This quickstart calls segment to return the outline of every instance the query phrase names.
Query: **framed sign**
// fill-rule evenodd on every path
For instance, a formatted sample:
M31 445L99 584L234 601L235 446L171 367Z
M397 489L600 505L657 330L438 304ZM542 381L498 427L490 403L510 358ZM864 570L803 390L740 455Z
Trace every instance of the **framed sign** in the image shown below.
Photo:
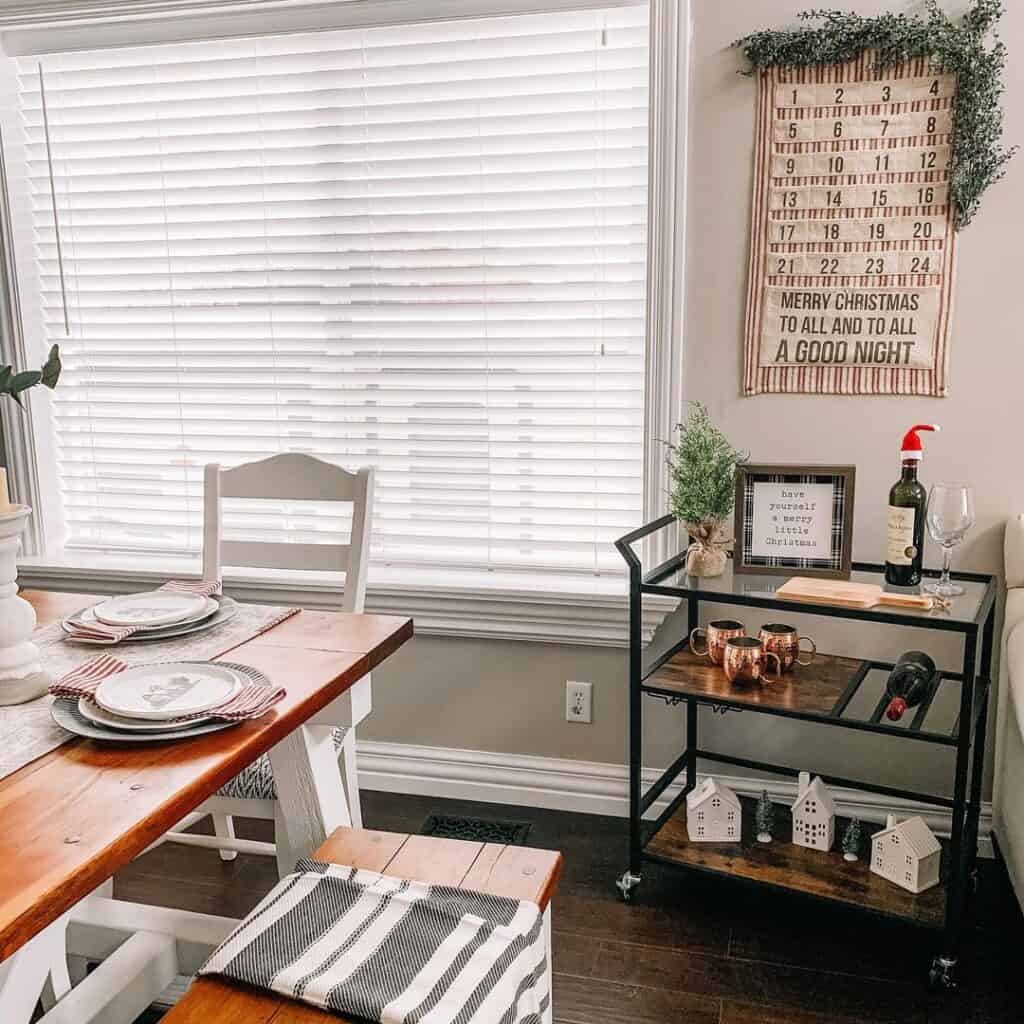
M854 466L813 466L749 464L738 466L736 478L734 571L778 575L798 575L840 579L849 579L851 569L855 471Z
M745 336L744 389L747 396L767 392L946 396L955 262L954 206L949 195L955 76L934 72L927 57L916 58L878 70L876 55L867 51L854 61L836 65L763 69L759 74L750 265Z

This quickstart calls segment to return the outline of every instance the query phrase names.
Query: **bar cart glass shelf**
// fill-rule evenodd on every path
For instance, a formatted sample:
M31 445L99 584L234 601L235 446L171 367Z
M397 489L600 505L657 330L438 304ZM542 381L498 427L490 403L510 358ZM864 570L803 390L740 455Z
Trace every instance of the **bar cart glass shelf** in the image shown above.
M616 883L625 900L641 881L644 860L657 861L773 887L942 930L941 946L928 975L933 986L954 987L966 905L974 878L995 615L996 580L990 575L955 573L965 592L944 608L929 611L890 608L854 609L779 599L775 592L788 577L733 573L731 562L722 577L692 578L685 574L683 551L645 573L635 548L677 522L670 514L624 536L615 543L630 569L630 829L629 868ZM697 759L795 778L799 769L700 747L697 710L703 705L719 711L741 710L885 736L896 742L923 743L950 749L950 794L925 793L821 773L825 783L943 808L952 814L950 839L943 842L942 884L916 896L869 872L867 855L851 864L837 848L826 854L779 841L760 845L753 834L753 801L744 798L742 841L730 844L691 843L687 837L685 797L696 783ZM940 669L927 699L895 723L885 719L885 692L865 703L866 681L888 672L893 664L875 659L824 654L777 681L747 687L729 683L720 668L688 651L688 632L700 623L701 602L784 611L959 634L963 643L962 665L956 670ZM644 696L686 706L686 747L646 792L642 784ZM644 596L676 597L685 611L685 630L661 629L658 642L645 650L642 629ZM884 585L883 566L855 563L851 580ZM686 779L684 787L652 821L643 817L680 776ZM788 811L776 803L776 835L789 835ZM938 695L958 712L945 718L936 711ZM882 825L864 823L868 837ZM837 820L837 836L847 823Z

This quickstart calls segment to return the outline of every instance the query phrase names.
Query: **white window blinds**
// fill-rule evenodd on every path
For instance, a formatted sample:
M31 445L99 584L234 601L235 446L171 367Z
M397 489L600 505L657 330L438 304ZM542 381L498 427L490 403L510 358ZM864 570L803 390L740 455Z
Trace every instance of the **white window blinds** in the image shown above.
M84 52L18 59L18 74L45 341L62 343L66 370L54 399L54 434L67 546L76 548L176 553L199 550L202 466L215 461L228 466L283 451L304 451L347 466L378 466L373 558L377 561L598 571L619 566L610 541L641 517L647 170L648 33L646 5L617 8ZM275 507L235 516L236 535L315 542L340 524L307 508Z

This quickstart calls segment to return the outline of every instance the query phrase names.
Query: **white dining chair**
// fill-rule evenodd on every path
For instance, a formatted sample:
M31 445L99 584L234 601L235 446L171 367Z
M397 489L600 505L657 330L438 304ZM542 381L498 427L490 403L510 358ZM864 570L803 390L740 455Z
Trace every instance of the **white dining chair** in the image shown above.
M306 454L287 453L224 470L214 463L204 468L203 579L221 579L223 566L345 573L340 605L343 612L360 613L364 609L372 514L374 470L367 466L354 473ZM274 820L276 836L282 821L269 755L261 756L160 840L218 849L223 860L233 860L239 852L276 856L276 844L236 838L233 820L235 816ZM352 504L351 532L348 543L297 543L223 539L222 499L336 502ZM319 716L320 722L331 726L353 828L362 827L355 746L355 726L371 711L371 680L368 674ZM212 818L215 836L197 835L184 830L208 815Z

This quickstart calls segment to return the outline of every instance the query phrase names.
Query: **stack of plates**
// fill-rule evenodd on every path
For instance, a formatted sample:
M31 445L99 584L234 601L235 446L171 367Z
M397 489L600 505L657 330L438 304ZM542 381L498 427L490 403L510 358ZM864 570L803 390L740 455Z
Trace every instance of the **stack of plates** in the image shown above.
M214 710L232 699L244 685L254 682L269 686L267 678L251 667L229 663L172 662L132 668L108 677L97 688L94 701L62 698L54 702L52 714L57 723L74 733L92 738L136 742L183 738L227 728L238 723L217 718Z
M114 626L130 626L138 628L130 637L130 642L164 640L210 629L232 618L237 613L237 603L230 598L221 596L217 598L161 591L143 593L116 597L89 608L83 609L66 618L62 624L65 631L72 634L75 620L82 623L99 622Z

